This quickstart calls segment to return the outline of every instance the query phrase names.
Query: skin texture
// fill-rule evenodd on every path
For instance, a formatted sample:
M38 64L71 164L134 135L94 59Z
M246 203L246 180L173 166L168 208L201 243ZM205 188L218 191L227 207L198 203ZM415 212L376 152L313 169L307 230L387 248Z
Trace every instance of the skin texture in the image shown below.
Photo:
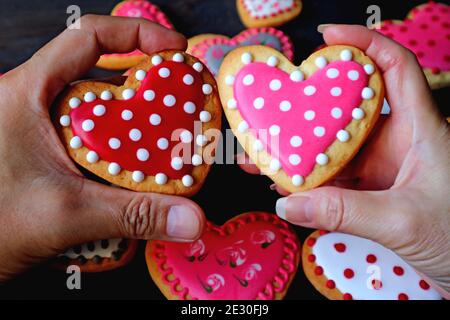
M328 45L345 44L358 47L374 60L383 72L388 100L392 110L391 115L382 119L359 154L330 185L306 192L293 194L277 202L277 213L288 221L305 227L344 232L371 239L393 250L425 276L442 288L442 293L448 297L450 289L450 196L448 186L450 182L450 137L449 126L434 104L427 82L415 57L412 53L384 36L360 26L338 25L327 25L318 27ZM247 171L255 173L253 164L240 165ZM280 193L287 196L286 192L277 187Z
M96 62L101 54L113 52L128 52L137 48L148 54L165 49L184 50L187 44L184 36L142 19L92 16L81 17L81 30L67 30L36 53L31 59L2 77L0 81L0 139L0 232L0 282L5 281L31 266L55 255L74 245L98 239L118 238L141 239L163 239L181 241L192 241L200 235L205 223L203 211L189 199L148 193L137 193L109 187L85 179L68 157L51 123L49 109L56 97L67 84L82 77ZM169 229L168 216L172 211L177 218ZM191 230L182 229L187 225L192 226ZM168 236L175 233L183 237Z

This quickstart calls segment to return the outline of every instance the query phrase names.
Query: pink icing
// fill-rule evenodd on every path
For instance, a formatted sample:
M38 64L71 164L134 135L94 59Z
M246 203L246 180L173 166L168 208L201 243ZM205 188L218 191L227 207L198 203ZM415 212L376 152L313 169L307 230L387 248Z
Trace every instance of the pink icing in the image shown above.
M436 73L450 70L450 11L447 5L439 3L431 2L421 7L415 8L408 19L400 23L394 23L390 21L385 21L379 32L392 38L415 53L420 63L423 67L431 69Z
M164 13L156 6L147 1L143 0L135 0L133 1L124 1L112 15L115 16L128 17L143 18L159 24L169 29L174 29L173 25L170 22ZM143 53L139 50L134 50L133 52L120 54L108 54L115 56L129 56L142 55Z
M248 124L251 131L263 144L264 148L269 151L272 157L279 159L285 172L291 176L298 174L306 177L314 168L317 154L324 152L336 139L337 132L345 128L352 120L352 110L360 106L362 100L361 93L368 82L368 77L361 65L353 61L335 61L320 69L305 81L295 82L290 79L290 75L283 71L260 62L252 63L243 67L237 75L234 85L234 95L238 104L238 108L243 118ZM273 124L280 127L279 139L275 139L269 133L269 129ZM281 88L277 91L270 90L270 84L273 79L281 81ZM291 145L292 136L299 136L302 140L302 144L296 148ZM337 78L332 79L327 76L327 71L332 68L336 69L340 72ZM260 97L264 99L264 106L261 110L254 107L254 100ZM289 101L291 107L289 111L281 111L280 106L281 101ZM243 84L244 77L248 75L254 75L254 82L250 85ZM301 160L299 164L293 165L289 160L290 155L298 155ZM307 96L304 92L304 88L313 86L317 89L313 95ZM343 93L337 97L331 95L331 88L340 87ZM343 114L337 119L332 116L332 109L339 107ZM309 121L305 119L305 111L315 111L315 118ZM325 128L325 134L321 137L315 136L314 131L318 127ZM348 76L349 71L356 71L358 75L358 80L351 80Z
M288 228L287 224L272 214L264 213L249 213L220 227L209 224L202 238L193 243L175 243L160 241L151 242L155 249L153 258L157 262L159 270L165 283L171 287L171 292L183 300L188 297L205 300L218 299L273 299L275 293L285 291L288 282L295 272L297 266L298 242L295 234ZM269 242L260 243L252 241L253 234L259 234L256 238L263 240L262 234L270 233ZM181 285L184 289L177 289L176 285Z

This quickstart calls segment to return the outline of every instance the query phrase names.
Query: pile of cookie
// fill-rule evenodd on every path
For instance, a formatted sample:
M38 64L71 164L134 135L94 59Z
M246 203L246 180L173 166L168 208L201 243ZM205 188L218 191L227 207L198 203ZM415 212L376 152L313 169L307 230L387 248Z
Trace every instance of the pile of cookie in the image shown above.
M202 187L213 161L218 139L213 133L221 129L222 109L233 132L249 156L262 172L288 192L305 191L322 185L339 173L360 149L378 119L384 100L384 80L375 63L359 49L348 46L329 46L316 51L299 66L292 65L293 45L286 33L274 28L297 17L303 8L300 0L237 0L236 5L243 23L249 28L232 38L214 34L199 35L190 39L187 52L163 51L149 56L137 50L126 54L109 54L102 56L97 65L102 68L127 71L127 80L121 86L103 81L82 81L71 86L60 100L55 124L69 155L77 164L114 185L131 190L186 196L192 196ZM283 299L301 263L307 277L319 292L331 299L441 299L440 295L411 267L390 250L369 240L335 232L315 231L306 240L302 248L295 232L274 214L262 212L250 212L237 216L220 227L208 223L201 239L191 243L173 243L162 241L148 241L146 258L151 277L168 299ZM436 18L448 25L449 11L446 5L431 2L415 9L404 22L384 22L380 31L406 45L416 52L432 87L448 84L450 67L448 46L436 41L423 44L418 36L436 35ZM83 245L61 254L57 262L58 267L76 263L85 272L99 272L122 266L132 258L136 250L136 240L111 239ZM147 1L130 0L118 3L111 15L146 18L173 30L173 26L159 8ZM430 49L443 55L438 59L429 59ZM415 43L411 42L408 32L414 34Z

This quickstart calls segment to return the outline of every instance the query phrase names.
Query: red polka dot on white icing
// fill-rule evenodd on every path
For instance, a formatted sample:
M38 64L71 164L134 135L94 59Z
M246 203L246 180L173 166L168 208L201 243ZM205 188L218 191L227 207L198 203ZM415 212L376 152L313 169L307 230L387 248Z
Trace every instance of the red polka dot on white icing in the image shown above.
M296 166L300 164L301 162L301 157L297 154L292 154L290 155L289 156L289 161L292 165Z
M90 119L89 119L82 121L82 127L83 131L88 132L92 131L94 129L95 125L94 121Z
M126 121L128 121L132 119L133 117L133 112L127 109L125 110L123 110L121 114L121 118Z
M171 73L170 69L169 69L165 67L164 67L160 69L159 69L158 73L161 78L167 78L169 77Z
M330 90L330 94L335 97L337 97L341 96L342 92L342 89L339 87L334 87Z
M186 74L183 78L183 83L187 85L192 85L194 83L194 79L192 75L188 74Z
M334 107L331 111L331 116L336 119L340 119L342 117L343 113L342 109L338 107Z
M260 97L259 97L255 99L253 105L255 108L255 109L259 110L263 108L264 106L264 98Z
M149 118L150 125L151 124L155 126L159 125L161 122L161 116L158 114L151 114Z
M247 86L249 86L253 84L255 79L254 80L254 76L250 74L246 75L243 79L243 84Z
M191 132L187 130L183 130L180 135L180 140L184 143L188 143L192 142L193 138L193 136Z
M318 126L314 128L314 135L317 137L323 137L325 134L325 128L321 126Z
M137 141L141 140L142 136L142 134L140 130L135 128L133 129L131 129L129 133L129 138L133 141L137 142Z
M353 81L357 81L358 80L360 75L358 71L354 70L350 70L347 75L349 79Z
M166 95L163 100L164 105L168 107L173 107L176 103L176 98L172 95Z
M290 140L290 145L293 147L299 147L301 146L303 141L302 142L302 138L299 136L292 136Z
M159 138L157 141L157 147L161 150L165 150L169 147L169 143L168 139L164 138Z
M292 106L290 102L286 100L285 100L281 102L279 107L281 111L286 112L290 110Z
M315 94L317 89L315 89L317 88L311 85L309 85L304 88L304 94L307 96L311 96Z
M272 125L271 127L270 125L269 132L271 136L274 136L279 135L281 130L280 126L276 125Z
M143 148L139 148L141 149L138 149L136 155L138 160L144 162L148 160L150 156L150 155L147 149Z
M146 101L153 101L155 98L155 92L152 90L148 90L144 91L144 92L143 96Z
M271 81L269 85L270 90L275 91L277 91L281 89L282 85L281 81L277 79L275 79Z
M173 159L172 157L171 163L171 167L175 170L181 170L183 166L183 162L181 158L179 157L174 157Z
M94 115L99 117L103 116L106 112L106 107L103 105L99 105L101 104L97 105L93 108L93 113Z
M304 116L305 120L310 121L314 120L314 119L316 115L315 111L311 110L307 110L304 114Z
M191 114L195 113L196 109L196 105L192 102L189 101L184 104L183 108L186 113Z
M339 75L340 74L338 69L334 68L329 68L326 72L327 77L331 79L334 79L338 77Z
M129 100L134 97L135 93L135 90L130 88L128 88L122 91L122 96L124 100Z
M121 145L121 141L117 138L110 138L108 142L108 143L110 147L110 148L115 150L119 149Z

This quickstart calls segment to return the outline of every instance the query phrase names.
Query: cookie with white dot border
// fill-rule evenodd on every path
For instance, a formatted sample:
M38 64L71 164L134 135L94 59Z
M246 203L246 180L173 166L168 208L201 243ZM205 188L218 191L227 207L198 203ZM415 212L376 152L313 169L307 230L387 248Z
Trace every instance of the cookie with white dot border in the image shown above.
M259 46L251 46L237 49L227 55L222 65L217 79L223 107L231 128L246 152L262 172L267 175L277 184L289 192L296 192L312 189L325 183L338 174L360 149L378 119L384 99L384 85L382 77L373 61L357 48L346 46L333 46L325 48L314 53L298 67L294 65L279 52L270 48Z
M119 86L98 81L85 81L74 84L65 92L59 101L55 119L55 125L70 156L75 162L100 177L118 186L137 191L191 196L199 190L208 174L217 143L215 134L221 124L221 106L214 78L203 64L195 58L183 52L175 51L164 51L153 55L130 71L129 75L123 85Z
M242 22L247 28L260 27L275 27L286 23L292 20L299 15L302 9L302 0L236 0L236 5Z
M315 231L304 242L302 253L302 261L305 274L314 287L323 295L329 299L336 300L438 300L442 299L439 293L434 289L410 266L392 251L373 241L356 236L335 232Z
M135 255L138 244L138 240L118 239L106 239L104 240L94 241L70 248L65 252L57 257L54 262L53 267L63 270L66 270L68 266L75 265L79 267L82 272L88 272L90 273L107 271L119 268L129 263Z
M431 1L425 4L422 4L412 9L405 20L395 20L383 21L377 26L379 32L391 38L412 51L416 56L427 78L429 84L432 89L438 89L450 85L450 8L447 4Z

